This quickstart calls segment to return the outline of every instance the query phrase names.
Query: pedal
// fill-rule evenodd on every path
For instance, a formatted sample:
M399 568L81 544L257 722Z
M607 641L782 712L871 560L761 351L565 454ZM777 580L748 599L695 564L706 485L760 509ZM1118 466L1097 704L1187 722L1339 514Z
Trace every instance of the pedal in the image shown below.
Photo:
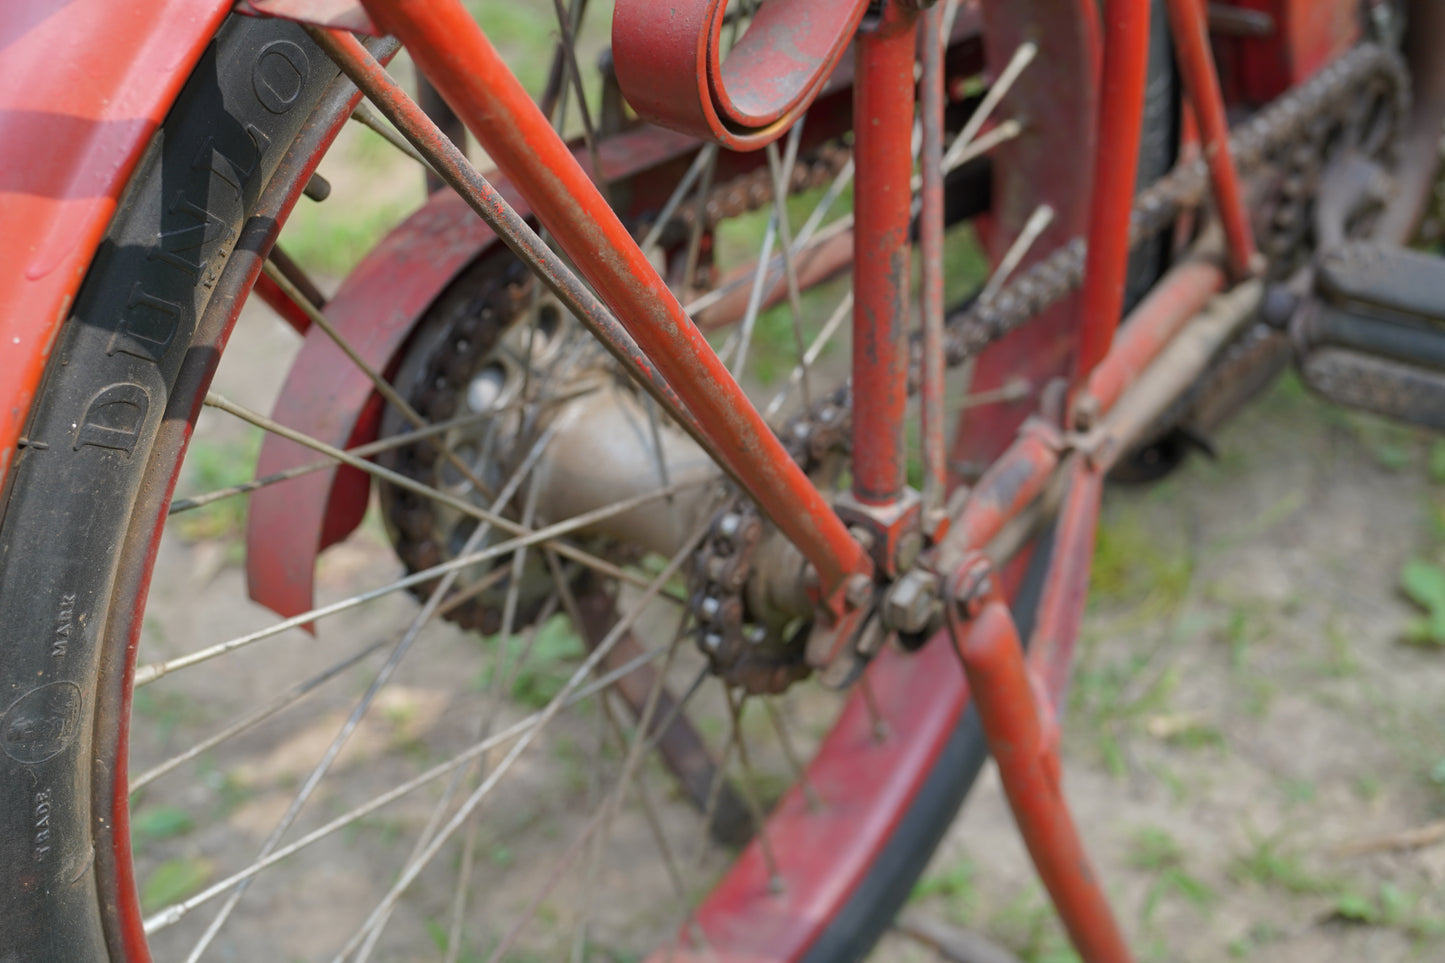
M1314 298L1295 318L1291 326L1300 373L1308 386L1332 401L1445 432L1445 258L1373 242L1354 242L1335 249L1321 259L1316 273Z

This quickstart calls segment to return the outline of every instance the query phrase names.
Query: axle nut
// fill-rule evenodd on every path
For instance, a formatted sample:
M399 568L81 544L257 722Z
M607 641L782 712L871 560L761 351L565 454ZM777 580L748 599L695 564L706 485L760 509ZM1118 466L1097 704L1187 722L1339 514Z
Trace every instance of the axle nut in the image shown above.
M922 571L914 571L908 573L891 588L884 603L883 616L887 624L896 631L904 633L918 633L925 630L931 620L936 596L936 577Z

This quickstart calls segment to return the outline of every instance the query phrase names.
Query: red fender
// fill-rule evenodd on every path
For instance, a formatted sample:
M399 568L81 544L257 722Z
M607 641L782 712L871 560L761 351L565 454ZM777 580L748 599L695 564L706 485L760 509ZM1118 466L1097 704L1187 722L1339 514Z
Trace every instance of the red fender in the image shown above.
M0 5L0 224L0 266L0 424L0 478L9 467L57 332L116 207L117 200L149 140L231 5L230 0L153 0L125 3L114 0L71 0L67 3L12 3Z
M326 317L373 369L386 372L419 318L449 283L497 240L489 227L452 191L439 192L379 244L350 275L325 308ZM246 564L249 592L253 599L286 618L311 609L317 553L347 536L362 521L369 493L369 476L354 468L337 465L255 491L248 511ZM377 436L382 406L372 383L318 326L310 327L271 416L276 420L341 449L364 443ZM258 478L319 460L323 455L270 433L264 440L257 466Z

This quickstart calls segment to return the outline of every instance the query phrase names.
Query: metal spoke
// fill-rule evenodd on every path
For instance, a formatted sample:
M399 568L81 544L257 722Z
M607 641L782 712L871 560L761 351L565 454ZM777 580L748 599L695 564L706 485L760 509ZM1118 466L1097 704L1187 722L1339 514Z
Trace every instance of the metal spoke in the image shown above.
M301 296L305 298L309 306L318 310L325 307L327 300L318 287L302 267L292 259L279 242L273 245L267 256L267 262L282 273Z
M850 319L853 306L853 295L851 290L844 295L839 304L808 348L803 357L801 364L794 367L786 384L773 399L765 410L765 417L772 418L783 406L793 389L803 377L803 372L816 361L828 343L846 321Z
M869 676L866 671L858 678L857 683L869 716L872 735L875 742L882 742L888 737L889 727L882 715Z
M684 297L695 285L701 254L704 229L708 215L708 200L716 171L718 151L713 149L708 157L698 188L694 210L694 216L689 238L683 275L680 291Z
M510 567L511 580L504 598L501 630L497 634L497 668L501 669L506 641L513 634L520 590L528 547L523 547L513 554ZM429 842L464 774L459 772L444 795L434 806L425 828L419 836L407 861L414 860ZM380 917L367 935L367 939L355 956L354 963L366 963L391 916L389 912ZM495 671L492 680L491 711L480 726L479 736L485 736L493 724L500 709L501 671ZM538 477L534 472L522 516L522 524L530 526L535 515L538 486ZM538 632L530 632L526 648L515 658L511 673L514 677L529 654ZM474 840L475 818L466 835Z
M377 391L398 413L416 429L427 428L427 422L374 367L365 361L351 344L330 322L321 311L309 302L298 304L314 325L324 332L360 371L370 380ZM481 494L491 495L489 488L476 474L472 466L467 464L448 446L439 446L441 455ZM269 261L263 264L263 271L293 300L300 298L300 291Z
M623 764L623 770L607 799L598 807L581 832L560 858L544 885L536 892L523 913L508 931L489 959L490 963L498 963L519 937L541 903L562 879L564 872L599 831L609 829L622 796L640 759L655 748L664 733L698 689L706 674L705 668L653 735L645 737L647 721L639 724L638 733ZM683 635L679 630L667 650L667 659L658 676L658 685L654 686L653 693L659 693L666 670L676 652ZM655 702L650 701L649 708L655 708Z
M979 303L988 303L994 300L1010 276L1017 268L1037 240L1053 221L1054 211L1052 207L1042 204L1036 207L986 283L979 297Z
M781 891L783 883L778 867L778 862L769 837L763 811L757 799L755 776L742 727L742 706L745 696L727 690L725 697L730 714L733 736L742 772L741 790L754 822L761 854L768 873L770 888L775 892Z
M1038 45L1031 41L1026 41L1019 46L995 82L990 87L964 127L950 145L944 156L943 167L947 171L960 164L969 145L977 138L995 109L1027 67L1037 57Z
M798 278L792 252L792 239L786 203L805 118L800 118L791 128L784 161L779 162L775 142L767 144L767 157L774 184L774 207L776 214L789 303L792 316L792 328L798 362L801 372L800 384L804 407L810 407L812 397L808 376L808 367L805 362L806 350L801 324L803 313Z
M422 154L409 142L365 100L358 102L352 114L351 119L374 131L395 148L434 174L432 166Z
M423 627L428 624L460 573L454 569L440 579L391 651L320 759L294 796L285 813L262 845L258 858L263 858L276 848L330 769L382 689L386 686L415 641ZM539 458L551 438L550 430L539 437L493 503L494 511L505 507ZM230 917L249 886L248 881L241 884L233 891L188 957L186 963L196 963ZM475 551L490 533L491 526L483 524L475 528L462 548L462 554Z
M129 792L133 793L186 762L197 757L227 740L248 730L298 702L318 689L321 685L385 647L387 640L379 640L356 653L331 665L321 672L294 685L265 704L248 713L216 733L198 742L183 752L160 763L130 781Z
M266 430L328 455L333 459L444 505L508 533L526 537L534 534L510 519L460 498L443 492L400 473L355 456L289 428L269 418L211 392L204 401L207 405L221 409ZM707 484L711 480L694 480L628 499L587 513L560 524L570 531L687 488ZM560 544L557 551L575 560L590 564L593 556Z
M350 609L384 595L420 584L490 559L506 555L522 547L550 541L555 552L603 574L643 586L651 584L646 578L607 562L557 539L561 536L594 524L607 517L625 512L695 486L698 482L681 482L671 487L648 493L589 512L481 550L461 554L456 558L397 580L387 585L288 618L265 628L162 663L154 663L136 669L134 685L139 686L149 684L173 671L200 663L281 633L289 629L304 626L318 619ZM681 604L687 599L665 590L659 594Z
M603 197L611 205L611 200L598 149L595 130L589 107L587 103L575 49L575 31L580 20L581 0L574 0L571 13L564 9L562 0L554 0L554 7L561 36L559 44L566 60L564 74L569 75L578 105L579 115L583 124L585 146L592 165L591 175Z
M709 143L700 150L682 179L674 189L639 246L645 251L650 250L659 242L661 234L692 187L704 173L715 166L719 147L714 143ZM705 201L707 189L703 188L699 194ZM700 219L694 223L702 223Z
M348 811L329 822L183 901L161 910L144 920L144 929L148 935L173 925L198 907L218 897L292 855L309 847L414 791L466 765L514 739L521 738L545 722L546 709L531 714L496 734L477 743L450 759ZM619 679L663 655L660 649L644 653L571 693L562 706L567 708L582 702L615 683Z
M565 700L600 663L629 629L645 605L691 557L693 551L711 528L710 520L689 536L682 548L669 562L637 600L634 609L619 620L615 627L574 672L542 713L542 721L511 746L506 756L459 808L452 818L417 859L406 868L358 933L343 949L337 958L343 958L355 948L366 929L395 903L437 853L532 743L543 726L559 713Z
M778 218L776 208L770 212L747 304L740 326L719 354L727 355L730 347L734 349L731 371L734 378L741 381L756 321L760 308L769 274L770 260L777 234Z
M768 697L761 700L779 741L779 745L793 773L794 777L802 788L811 808L816 809L822 807L822 800L812 783L797 751L782 715L776 705L776 699Z

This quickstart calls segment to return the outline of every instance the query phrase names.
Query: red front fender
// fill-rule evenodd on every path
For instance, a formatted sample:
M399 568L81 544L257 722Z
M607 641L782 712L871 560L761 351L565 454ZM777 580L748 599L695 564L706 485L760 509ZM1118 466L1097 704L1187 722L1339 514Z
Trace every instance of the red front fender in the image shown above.
M8 469L54 339L138 159L230 6L229 0L77 0L46 2L0 4L0 224L0 402L0 479Z

